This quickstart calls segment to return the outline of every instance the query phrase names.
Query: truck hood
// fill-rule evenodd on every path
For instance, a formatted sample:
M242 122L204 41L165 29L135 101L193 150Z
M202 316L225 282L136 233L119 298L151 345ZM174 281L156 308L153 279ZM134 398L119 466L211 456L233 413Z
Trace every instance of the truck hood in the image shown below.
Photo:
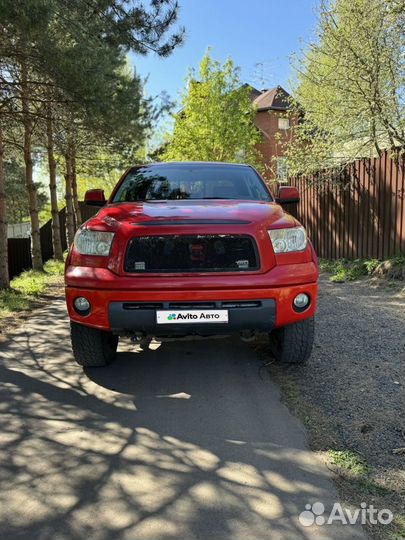
M86 226L100 225L115 226L119 224L135 226L138 224L143 226L152 225L163 225L174 224L182 225L191 224L235 224L250 223L270 228L292 227L299 224L294 218L283 210L278 204L265 202L227 200L203 201L199 200L193 201L187 200L185 201L164 201L110 204L100 210L96 216L87 222Z

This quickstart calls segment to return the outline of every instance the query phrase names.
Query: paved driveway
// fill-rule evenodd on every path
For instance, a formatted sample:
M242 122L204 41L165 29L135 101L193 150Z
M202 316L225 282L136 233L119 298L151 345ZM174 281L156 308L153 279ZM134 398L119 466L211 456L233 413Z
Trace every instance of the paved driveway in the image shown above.
M117 362L107 368L83 371L73 362L68 336L68 323L62 298L39 312L6 342L0 345L1 426L0 437L0 540L117 540L288 540L311 539L348 540L364 538L359 530L350 526L301 526L298 519L306 504L321 501L328 507L338 499L325 467L308 448L303 427L280 402L278 390L252 349L235 338L154 343L144 350L129 343L121 344Z

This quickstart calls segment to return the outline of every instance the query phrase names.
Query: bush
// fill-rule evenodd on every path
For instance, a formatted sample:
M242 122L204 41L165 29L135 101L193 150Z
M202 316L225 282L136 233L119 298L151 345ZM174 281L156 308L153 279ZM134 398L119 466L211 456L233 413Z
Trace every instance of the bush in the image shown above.
M321 270L332 274L330 280L339 283L347 281L355 281L363 276L374 275L384 275L384 270L387 277L398 277L399 274L392 271L388 273L388 270L393 268L402 270L405 264L405 256L400 255L383 261L376 259L358 259L351 261L343 258L333 261L321 259L320 262L320 266Z

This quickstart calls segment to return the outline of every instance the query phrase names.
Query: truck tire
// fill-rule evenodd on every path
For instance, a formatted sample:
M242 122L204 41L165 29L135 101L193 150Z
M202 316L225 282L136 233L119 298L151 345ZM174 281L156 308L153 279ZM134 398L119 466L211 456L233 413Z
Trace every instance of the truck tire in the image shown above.
M304 364L310 357L312 350L314 338L314 317L280 328L273 331L270 335L270 348L273 355L279 363L290 364Z
M118 342L118 337L109 332L89 327L71 321L71 340L74 357L77 363L84 367L100 367L105 366L115 359Z

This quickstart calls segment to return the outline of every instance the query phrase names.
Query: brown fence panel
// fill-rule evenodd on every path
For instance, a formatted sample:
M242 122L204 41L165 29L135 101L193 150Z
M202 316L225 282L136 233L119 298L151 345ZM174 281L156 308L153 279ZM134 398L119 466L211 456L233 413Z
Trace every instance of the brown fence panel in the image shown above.
M80 202L80 208L83 222L87 221L89 219L95 215L100 209L99 207L91 206L92 205L87 205L83 202Z
M32 268L32 264L30 244L31 242L30 238L8 238L8 262L10 279L11 279L19 274L23 271Z
M10 280L25 270L32 268L31 249L31 238L16 239L12 238L8 240L8 250L9 268ZM40 236L42 256L44 263L53 257L52 228L52 222L50 220L42 226L40 230ZM61 238L63 251L67 249L66 228L66 213L64 207L59 213ZM99 208L85 205L83 202L80 203L82 215L84 221L95 215Z
M41 250L42 254L43 262L45 262L53 257L52 229L52 222L50 219L47 223L42 226L40 230Z
M357 160L340 172L330 171L324 182L318 182L316 177L303 176L290 179L291 183L299 189L301 194L301 201L297 207L287 209L304 224L319 256L327 259L345 258L349 259L364 258L377 258L382 259L405 252L405 156L392 156L386 152L379 158L374 158Z

